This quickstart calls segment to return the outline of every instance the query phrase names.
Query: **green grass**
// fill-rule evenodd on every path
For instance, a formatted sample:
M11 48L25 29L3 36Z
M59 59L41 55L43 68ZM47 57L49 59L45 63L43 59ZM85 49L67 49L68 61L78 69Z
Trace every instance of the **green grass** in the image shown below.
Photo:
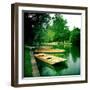
M32 67L31 63L30 50L26 48L24 48L24 77L32 77Z

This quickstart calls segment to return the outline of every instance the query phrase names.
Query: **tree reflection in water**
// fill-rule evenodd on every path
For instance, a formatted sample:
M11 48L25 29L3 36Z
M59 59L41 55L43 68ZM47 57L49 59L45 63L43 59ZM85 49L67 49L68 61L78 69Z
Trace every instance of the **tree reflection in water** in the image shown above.
M40 62L38 59L37 62L41 77L42 76L55 76L70 75L80 75L80 50L78 48L74 47L70 47L68 48L64 48L66 51L63 53L55 53L50 55L54 55L60 57L68 59L64 62L61 62L54 65L49 65L43 62Z

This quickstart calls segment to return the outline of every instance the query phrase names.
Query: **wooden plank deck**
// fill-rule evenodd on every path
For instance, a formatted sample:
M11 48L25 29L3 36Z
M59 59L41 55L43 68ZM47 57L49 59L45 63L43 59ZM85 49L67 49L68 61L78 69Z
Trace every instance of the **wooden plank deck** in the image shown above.
M37 77L40 76L39 70L37 64L36 60L35 60L32 50L30 53L31 59L32 69L32 73L33 77Z
M41 53L37 54L34 54L35 58L36 58L44 62L52 65L60 62L66 61L66 59L59 57L57 57L52 55Z

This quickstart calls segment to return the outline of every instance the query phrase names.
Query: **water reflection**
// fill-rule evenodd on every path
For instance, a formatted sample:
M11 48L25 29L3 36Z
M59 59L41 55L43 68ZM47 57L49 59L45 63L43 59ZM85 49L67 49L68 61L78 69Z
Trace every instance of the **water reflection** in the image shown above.
M72 57L74 59L71 59L75 62L77 62L75 61L79 59L76 59L80 57L80 51L78 47L71 47L71 51Z
M41 77L42 76L55 76L70 75L80 75L80 50L76 47L71 47L67 48L63 48L67 51L63 53L57 53L51 54L59 57L62 57L68 59L64 62L61 62L54 65L50 65L43 62L40 62L38 59L37 62Z

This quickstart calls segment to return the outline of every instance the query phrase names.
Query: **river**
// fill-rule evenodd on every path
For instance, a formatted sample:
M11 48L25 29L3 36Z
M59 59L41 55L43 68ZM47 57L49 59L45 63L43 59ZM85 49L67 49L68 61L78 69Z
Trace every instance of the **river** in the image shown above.
M51 55L55 55L55 56L64 58L67 60L65 62L61 62L57 64L53 65L49 65L45 63L41 62L37 60L37 64L39 69L40 75L41 76L58 76L73 75L80 75L80 52L79 48L75 47L70 47L66 48L62 48L60 49L65 49L65 52L61 53L51 53Z

